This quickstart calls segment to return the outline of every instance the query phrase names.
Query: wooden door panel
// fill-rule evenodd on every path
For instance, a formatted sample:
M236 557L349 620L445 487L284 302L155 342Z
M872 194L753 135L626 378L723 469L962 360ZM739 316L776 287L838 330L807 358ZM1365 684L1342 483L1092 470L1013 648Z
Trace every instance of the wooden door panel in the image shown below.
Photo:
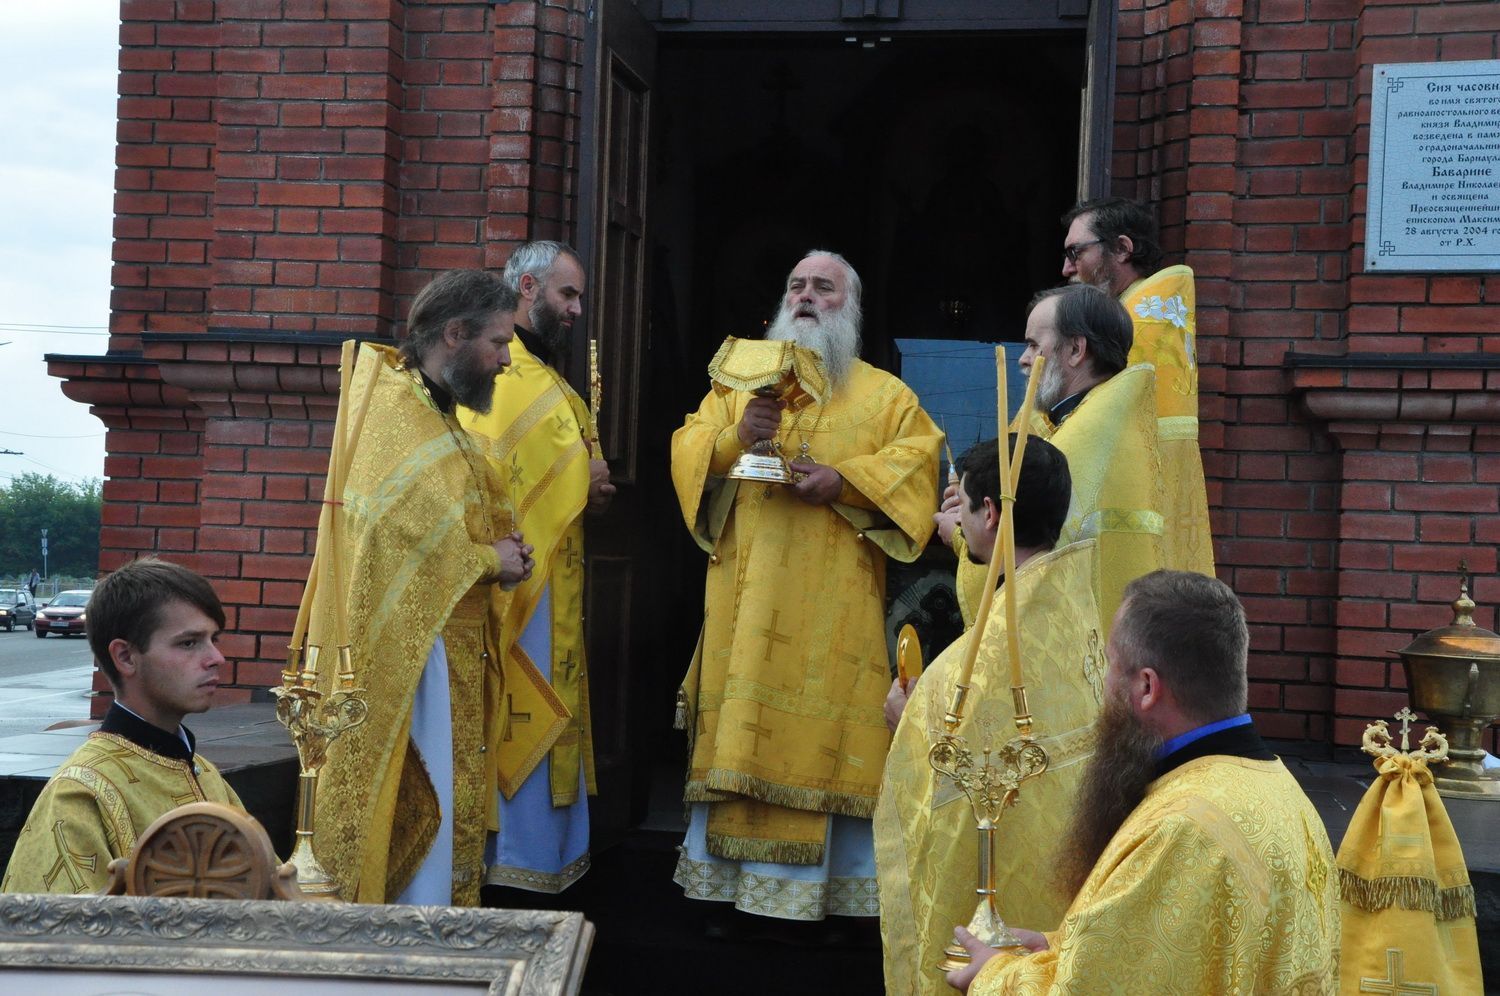
M617 493L608 512L587 521L585 621L591 680L590 694L599 794L592 807L594 848L607 846L640 820L645 803L632 749L644 734L638 727L644 714L632 679L642 666L641 632L631 624L648 544L631 525L640 519L638 412L648 334L644 294L648 193L646 185L652 80L655 66L655 32L628 0L601 0L588 45L592 79L585 82L583 193L587 206L578 246L590 268L586 321L587 335L598 340L603 399L599 422L603 457L609 462Z

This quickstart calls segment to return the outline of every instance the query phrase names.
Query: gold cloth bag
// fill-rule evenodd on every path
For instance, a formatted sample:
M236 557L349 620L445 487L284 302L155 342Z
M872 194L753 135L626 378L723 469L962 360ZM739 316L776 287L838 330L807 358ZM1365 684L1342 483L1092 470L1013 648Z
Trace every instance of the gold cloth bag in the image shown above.
M1475 899L1460 845L1424 759L1401 755L1378 757L1373 764L1379 777L1371 784L1352 819L1338 852L1342 924L1340 993L1385 992L1479 993L1483 991L1475 923Z

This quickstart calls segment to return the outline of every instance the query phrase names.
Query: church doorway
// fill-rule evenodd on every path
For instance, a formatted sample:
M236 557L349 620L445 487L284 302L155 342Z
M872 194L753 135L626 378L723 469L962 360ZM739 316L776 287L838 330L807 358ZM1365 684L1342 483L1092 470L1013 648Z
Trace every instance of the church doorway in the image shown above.
M679 815L685 736L671 728L675 691L693 652L701 619L705 559L683 525L670 475L670 436L709 388L705 365L726 335L758 337L778 304L786 274L808 248L830 248L847 256L864 279L864 358L900 374L899 339L1019 341L1028 297L1060 280L1061 213L1103 176L1101 145L1088 148L1090 33L1077 21L1072 30L712 32L658 30L627 43L648 46L601 84L593 122L602 136L584 159L584 186L599 190L581 240L596 266L594 324L604 339L625 328L604 368L606 387L622 391L603 427L621 494L607 520L590 528L590 657L601 764L596 846L635 826ZM890 599L901 594L892 571Z

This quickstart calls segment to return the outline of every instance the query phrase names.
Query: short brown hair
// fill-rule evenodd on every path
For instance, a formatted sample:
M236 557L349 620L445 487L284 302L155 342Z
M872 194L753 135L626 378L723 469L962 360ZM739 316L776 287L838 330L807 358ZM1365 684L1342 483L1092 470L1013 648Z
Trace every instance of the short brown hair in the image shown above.
M1159 570L1131 581L1123 591L1123 611L1115 626L1115 636L1127 659L1117 662L1131 674L1149 665L1161 676L1181 709L1205 723L1241 715L1247 710L1247 661L1249 638L1244 609L1234 592L1219 579L1191 572Z
M413 300L408 316L407 337L399 349L408 366L419 366L429 351L443 335L449 323L456 320L460 323L466 340L476 337L496 313L514 313L519 303L518 296L499 275L483 270L450 270L439 275L422 289Z
M208 581L192 570L154 557L144 557L126 564L105 577L95 588L86 607L86 633L97 665L118 689L119 675L108 648L115 639L123 639L137 649L148 650L161 624L165 609L171 602L180 601L197 608L223 628L226 618L221 602Z

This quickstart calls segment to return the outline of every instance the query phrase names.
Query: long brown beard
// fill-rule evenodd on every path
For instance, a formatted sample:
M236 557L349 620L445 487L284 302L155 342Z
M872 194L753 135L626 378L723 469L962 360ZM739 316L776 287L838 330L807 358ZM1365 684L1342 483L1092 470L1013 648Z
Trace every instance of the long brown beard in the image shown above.
M1130 813L1139 805L1150 782L1154 779L1161 739L1150 732L1135 717L1124 700L1108 696L1095 722L1096 750L1084 774L1059 863L1058 882L1069 897L1075 897L1108 844Z

